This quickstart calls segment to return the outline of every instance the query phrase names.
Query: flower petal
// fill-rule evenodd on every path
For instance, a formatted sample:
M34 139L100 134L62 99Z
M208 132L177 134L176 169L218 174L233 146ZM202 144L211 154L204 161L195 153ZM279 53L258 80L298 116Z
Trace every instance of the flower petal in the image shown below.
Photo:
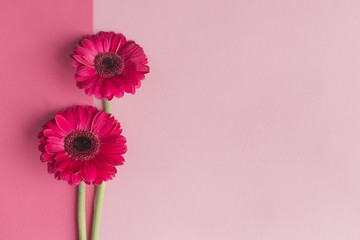
M98 53L100 53L104 52L103 45L103 41L100 37L95 35L93 38L94 42L94 45Z
M45 153L42 154L40 158L42 162L51 162L55 161L54 156L49 154L45 152Z
M95 56L97 55L97 52L94 45L92 41L88 39L85 39L81 41L81 44Z
M149 67L146 65L142 63L137 62L130 60L129 60L125 62L125 68L128 70L136 72L148 73L149 71Z
M71 177L71 175L69 171L65 170L65 171L60 172L60 178L65 181L70 181Z
M134 41L127 41L127 42L123 47L118 50L117 54L121 56L123 58L124 58L129 54L130 54L138 49L140 46L135 43Z
M99 129L102 127L104 122L105 122L107 115L105 111L99 111L94 117L92 121L91 127L91 131L95 133L96 134L97 134Z
M113 96L112 91L113 87L112 80L108 78L105 78L101 89L102 89L102 92L107 99L111 100Z
M55 168L60 171L64 171L72 161L70 157L66 157L64 158L60 158L60 159L56 161Z
M45 149L47 153L52 154L60 153L65 151L64 146L52 144L47 144L46 146L45 144Z
M102 159L105 163L112 166L116 166L121 165L125 162L124 158L120 155L105 155L107 156L103 156Z
M88 161L84 161L83 170L84 177L90 182L95 180L96 176L96 167L93 162L92 160L86 160Z
M79 173L80 169L81 170L83 163L82 161L77 160L73 160L69 165L68 167L71 173L75 174Z
M78 175L80 174L72 174L71 177L71 184L76 186L77 185L81 183L82 182L82 178Z
M79 76L87 77L95 75L96 73L95 69L93 67L85 66L81 66L83 67L79 67L77 73L78 77Z
M48 143L57 145L64 146L64 139L62 139L55 137L52 136L48 137Z
M116 52L120 43L121 36L120 38L119 34L116 34L113 38L111 44L110 49L109 51L113 53L117 53Z
M81 56L76 54L75 54L71 56L73 57L73 58L84 65L88 66L92 66L95 64L86 60Z
M68 121L61 115L56 115L55 119L58 126L58 127L66 133L68 133L72 131L73 130L70 125Z
M97 155L93 160L96 166L106 172L112 173L116 173L117 172L116 168L105 163L101 157L102 156Z
M47 124L48 127L54 132L58 135L62 137L63 137L67 134L57 126L55 121L53 122L54 121L49 121Z

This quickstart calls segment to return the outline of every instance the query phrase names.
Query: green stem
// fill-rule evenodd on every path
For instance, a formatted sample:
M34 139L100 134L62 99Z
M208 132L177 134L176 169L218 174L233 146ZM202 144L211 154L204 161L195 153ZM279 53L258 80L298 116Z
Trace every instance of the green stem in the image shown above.
M93 222L92 231L92 240L98 240L99 231L101 214L102 209L102 205L105 187L105 182L101 182L103 183L96 187L96 198Z
M106 113L111 113L111 108L110 101L106 99L104 99L104 101L105 109Z
M78 185L78 226L79 236L79 240L85 240L87 239L86 234L86 225L85 206L85 184L86 183L82 182Z
M105 182L101 182L103 183L96 187L96 194L95 207L93 220L92 231L92 240L98 240L99 231L100 225L100 221L102 208L102 204L104 195L105 186ZM104 99L105 109L106 112L109 113L111 112L111 108L110 101Z

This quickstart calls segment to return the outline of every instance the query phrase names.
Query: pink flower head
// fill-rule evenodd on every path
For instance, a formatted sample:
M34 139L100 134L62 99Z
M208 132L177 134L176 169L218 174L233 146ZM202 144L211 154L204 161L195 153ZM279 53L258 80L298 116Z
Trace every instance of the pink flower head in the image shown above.
M126 151L126 140L121 134L120 124L110 115L91 106L76 106L67 109L56 114L55 118L45 124L43 130L39 134L40 142L39 149L42 153L40 160L48 163L48 172L54 174L56 179L61 179L66 181L72 185L77 185L83 181L88 184L100 184L104 181L112 179L115 175L117 171L115 166L123 164L124 160L122 156Z
M113 32L100 32L99 34L86 36L75 48L71 55L74 60L73 65L76 69L75 79L78 87L85 90L87 95L94 95L99 99L104 98L111 100L114 96L119 98L123 96L125 92L134 94L137 88L141 87L141 81L145 78L145 74L149 72L149 68L146 64L148 63L145 53L141 47L133 41L126 40L125 36L121 34L116 34Z

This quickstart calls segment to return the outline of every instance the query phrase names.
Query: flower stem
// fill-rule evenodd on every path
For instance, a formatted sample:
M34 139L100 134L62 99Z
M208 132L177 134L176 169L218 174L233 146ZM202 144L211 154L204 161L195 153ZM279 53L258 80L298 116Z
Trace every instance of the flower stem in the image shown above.
M104 99L104 101L105 109L106 113L111 113L111 108L110 101L106 99Z
M102 209L102 205L105 187L105 182L101 182L103 183L96 187L96 198L93 222L92 231L92 240L98 240L99 231L101 214Z
M101 182L103 183L96 187L96 194L95 207L93 220L92 231L92 240L98 240L99 231L101 214L102 209L102 205L104 194L105 186L105 182ZM109 101L106 99L104 99L105 109L106 113L110 113L111 112L111 108L110 101Z
M78 226L79 236L79 240L85 240L87 239L86 234L86 226L85 207L85 184L86 183L82 182L78 185Z

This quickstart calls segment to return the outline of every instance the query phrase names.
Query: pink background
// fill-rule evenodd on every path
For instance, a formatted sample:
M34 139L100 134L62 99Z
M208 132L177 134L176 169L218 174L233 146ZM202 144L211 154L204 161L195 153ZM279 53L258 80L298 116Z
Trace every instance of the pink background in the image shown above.
M79 104L91 104L92 100L75 87L69 54L75 44L80 40L82 35L92 33L92 2L87 0L66 0L58 1L38 0L34 1L22 0L0 1L0 28L2 32L0 43L0 77L1 83L0 94L1 98L0 141L0 240L65 240L75 239L76 233L75 209L76 211L76 189L69 186L64 182L54 180L53 176L47 173L46 164L40 162L39 157L37 133L42 129L42 125L52 118L56 112L68 106Z
M113 112L122 123L129 148L124 166L120 168L116 180L107 183L100 235L101 240L125 239L138 240L239 240L307 240L356 240L360 239L360 150L359 146L360 124L360 71L360 3L355 0L287 0L239 0L217 1L185 0L177 1L95 0L92 13L91 1L84 0L53 2L43 0L31 2L17 0L12 3L0 3L0 17L3 34L0 47L0 73L3 116L1 120L0 201L0 239L50 239L54 240L75 239L76 232L75 213L75 190L62 182L56 181L46 172L45 164L39 162L36 135L44 122L57 111L66 106L81 103L90 103L91 99L75 88L68 53L81 36L92 31L92 16L94 32L111 30L123 33L143 46L149 58L151 70L135 96L128 95L112 102ZM88 197L89 216L92 199Z
M323 240L360 240L360 94L360 3L356 0L232 0L216 1L194 0L155 0L151 1L117 0L98 1L94 2L94 31L102 29L122 32L142 45L149 57L151 71L135 96L128 96L113 103L115 115L121 120L129 141L129 150L126 156L127 161L116 180L107 185L101 234L102 240L120 239L143 240Z

